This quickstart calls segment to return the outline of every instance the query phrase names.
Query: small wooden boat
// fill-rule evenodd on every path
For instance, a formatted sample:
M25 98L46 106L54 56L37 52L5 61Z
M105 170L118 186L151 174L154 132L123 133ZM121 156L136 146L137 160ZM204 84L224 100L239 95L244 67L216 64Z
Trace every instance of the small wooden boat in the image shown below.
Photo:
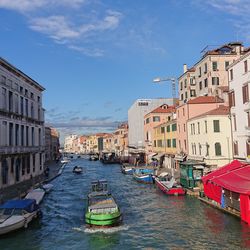
M39 204L41 203L43 199L45 194L45 190L41 188L37 188L35 189L34 189L29 192L28 193L25 197L25 199L32 199L36 200L36 203Z
M185 189L180 185L178 185L173 177L169 180L166 179L166 177L155 177L154 179L157 186L161 191L167 195L174 195L178 196L181 195L185 195L186 193Z
M89 160L91 161L95 161L99 160L99 159L98 155L90 155Z
M12 200L8 201L2 205L0 207L0 235L6 234L24 227L25 228L27 228L29 223L35 218L39 216L41 212L38 205L37 205L35 200L31 199L26 199L22 200Z
M140 169L135 169L133 175L134 179L139 182L147 184L153 184L154 180L153 178L154 174L154 169L150 169L138 168Z
M61 161L62 164L66 164L70 161L67 157L63 157L63 159Z
M96 226L109 227L119 225L122 220L122 215L118 206L115 200L108 190L107 180L100 180L98 181L94 181L91 183L92 187L92 191L88 194L87 201L87 206L85 216L85 223L91 226Z
M80 174L81 174L83 170L82 171L82 167L76 166L73 168L73 173Z

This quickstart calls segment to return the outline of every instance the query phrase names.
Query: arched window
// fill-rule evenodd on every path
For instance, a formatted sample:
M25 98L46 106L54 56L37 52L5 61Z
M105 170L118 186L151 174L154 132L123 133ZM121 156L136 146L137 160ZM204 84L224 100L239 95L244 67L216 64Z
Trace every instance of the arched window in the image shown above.
M215 155L217 156L221 156L221 144L217 142L216 144L215 142Z
M7 184L8 180L8 164L6 159L3 159L2 162L2 172L1 170L2 176L2 182L3 184Z

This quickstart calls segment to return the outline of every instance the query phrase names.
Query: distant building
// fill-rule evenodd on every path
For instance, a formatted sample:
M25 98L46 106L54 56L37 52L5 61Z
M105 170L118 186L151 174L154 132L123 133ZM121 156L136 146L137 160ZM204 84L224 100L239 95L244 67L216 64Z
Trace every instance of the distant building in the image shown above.
M60 156L59 150L60 146L59 139L59 135L58 131L54 128L49 127L45 127L45 161L48 162L50 161L57 160Z
M160 98L158 99L139 99L135 101L128 111L128 124L129 128L128 137L129 147L140 148L144 148L145 146L144 125L144 116L153 110L161 105L165 104L170 105L174 105L176 101L176 99L170 98Z
M250 100L249 96L250 72L250 51L247 54L243 56L238 60L231 64L228 69L229 79L229 104L231 108L231 118L233 141L233 146L234 158L243 161L250 162Z
M77 135L70 135L65 137L64 146L64 151L68 153L72 153L73 151L73 143L74 141L77 137Z
M35 181L43 174L44 168L44 152L45 148L44 133L44 110L42 104L42 93L45 89L37 82L2 58L0 58L0 189L30 180Z

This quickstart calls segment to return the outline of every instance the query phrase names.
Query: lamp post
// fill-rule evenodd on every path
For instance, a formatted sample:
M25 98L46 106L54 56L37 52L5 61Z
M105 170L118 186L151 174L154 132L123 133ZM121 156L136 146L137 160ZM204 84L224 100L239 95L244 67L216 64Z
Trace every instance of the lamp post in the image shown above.
M166 81L170 81L172 84L172 98L176 98L176 78L172 77L170 78L166 77L164 78L156 77L158 78L154 78L153 81L154 83L158 83Z

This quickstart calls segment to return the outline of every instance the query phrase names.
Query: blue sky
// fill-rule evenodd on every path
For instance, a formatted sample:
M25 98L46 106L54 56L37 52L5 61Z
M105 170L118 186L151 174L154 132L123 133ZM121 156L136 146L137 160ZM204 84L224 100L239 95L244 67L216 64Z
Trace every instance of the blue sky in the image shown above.
M152 83L152 79L157 76L178 77L182 72L184 62L191 66L201 57L200 51L207 45L218 45L237 40L243 41L245 45L249 45L250 35L250 0L91 0L0 0L0 55L29 75L45 87L43 102L46 109L46 122L58 128L62 135L70 133L88 133L100 131L113 131L114 127L121 121L127 120L127 110L136 99L143 98L171 97L171 87L166 83L156 85Z

